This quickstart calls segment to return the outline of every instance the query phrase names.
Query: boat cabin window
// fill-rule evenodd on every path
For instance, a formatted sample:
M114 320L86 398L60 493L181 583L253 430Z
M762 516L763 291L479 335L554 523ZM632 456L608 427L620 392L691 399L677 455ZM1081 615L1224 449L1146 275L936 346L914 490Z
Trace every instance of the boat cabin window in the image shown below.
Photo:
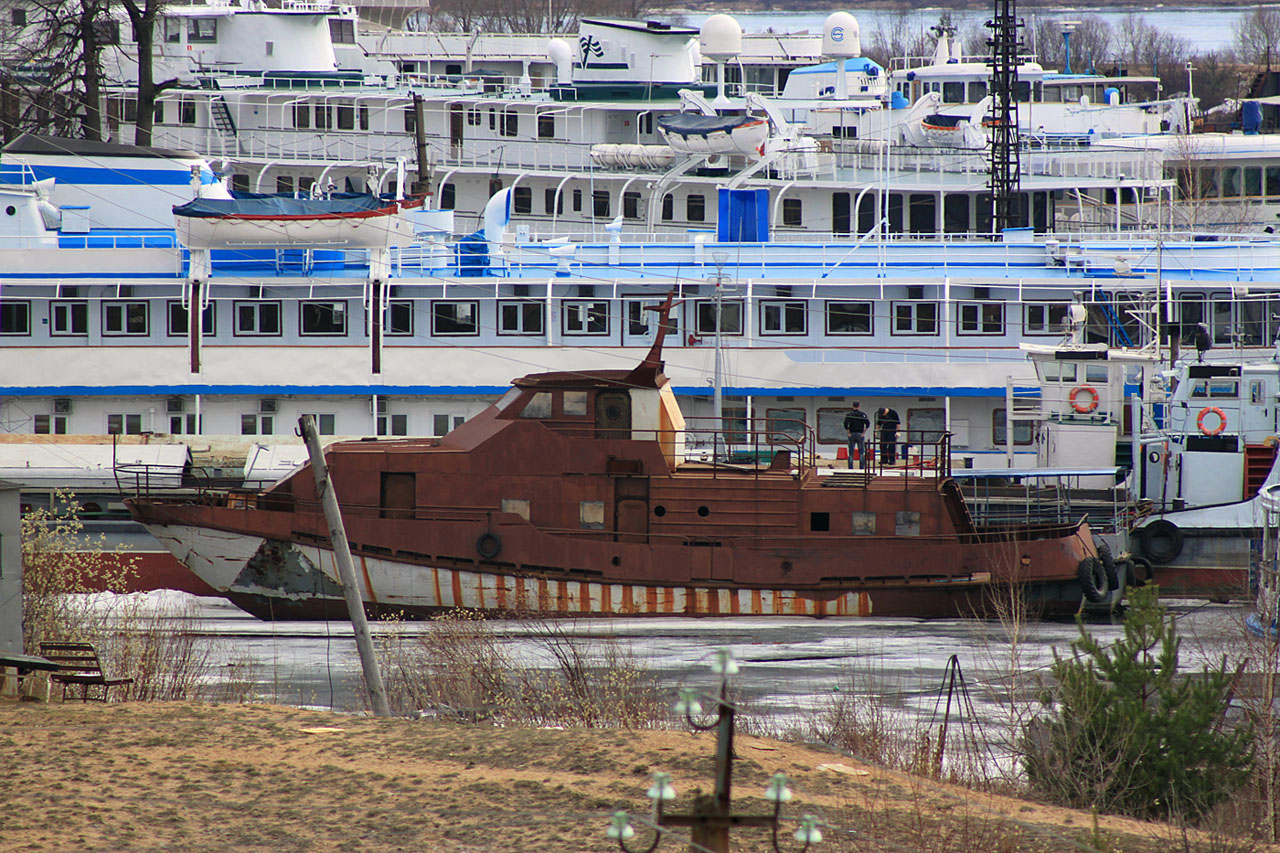
M968 83L968 101L972 103L976 103L982 100L987 95L987 85L985 81L974 81Z
M541 419L550 418L552 414L552 404L553 396L551 392L536 392L528 401L519 415L524 418L534 418Z
M1192 399L1235 399L1238 395L1238 380L1233 378L1214 378L1212 379L1198 379L1194 381L1190 395Z
M1077 374L1077 364L1071 362L1051 361L1046 361L1044 364L1044 377L1046 381L1052 381L1075 382Z
M851 513L852 527L851 531L853 535L867 535L874 536L876 533L876 513L863 511L854 511Z
M580 501L580 526L585 529L604 529L604 503L600 501Z
M965 84L961 81L952 81L950 82L944 82L942 86L942 99L944 103L963 103L965 98Z
M1092 383L1106 383L1108 380L1108 367L1104 364L1090 364L1085 366L1085 381Z
M504 411L521 393L520 389L516 388L511 388L494 404L498 411Z
M805 410L798 408L767 408L766 413L768 437L771 442L803 441L805 433Z
M582 391L565 391L563 394L563 415L568 416L583 416L587 415L588 392Z
M1251 381L1249 386L1250 392L1250 403L1253 405L1261 405L1264 397L1263 382L1259 380Z

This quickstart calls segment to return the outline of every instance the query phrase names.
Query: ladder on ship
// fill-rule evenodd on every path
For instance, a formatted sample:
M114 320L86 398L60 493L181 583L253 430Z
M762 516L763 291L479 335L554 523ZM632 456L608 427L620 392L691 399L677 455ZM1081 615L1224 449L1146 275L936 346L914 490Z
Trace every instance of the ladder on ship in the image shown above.
M224 136L236 137L237 129L228 104L224 96L220 95L210 101L210 106L212 121L217 130Z

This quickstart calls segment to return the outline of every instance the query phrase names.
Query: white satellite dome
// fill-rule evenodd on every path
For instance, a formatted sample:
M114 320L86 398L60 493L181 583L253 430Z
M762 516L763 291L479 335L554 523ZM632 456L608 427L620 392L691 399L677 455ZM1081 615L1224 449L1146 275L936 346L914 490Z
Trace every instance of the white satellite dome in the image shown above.
M823 27L822 54L834 58L846 58L859 57L861 53L859 24L854 16L846 12L836 12L827 17Z
M726 14L715 14L706 19L701 28L699 43L701 54L716 61L725 61L740 55L742 44L742 28L735 18Z

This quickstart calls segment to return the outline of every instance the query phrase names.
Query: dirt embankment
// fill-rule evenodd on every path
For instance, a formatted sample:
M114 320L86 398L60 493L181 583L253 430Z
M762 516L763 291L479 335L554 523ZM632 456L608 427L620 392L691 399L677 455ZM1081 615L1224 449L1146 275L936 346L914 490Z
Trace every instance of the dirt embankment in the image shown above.
M535 851L546 853L617 850L604 836L609 814L618 807L645 815L650 772L672 772L680 797L670 811L687 811L695 788L712 788L714 735L667 731L505 729L421 720L384 721L282 707L182 704L39 704L0 700L0 851L128 850L245 851ZM873 767L822 750L740 735L734 771L736 809L761 815L769 810L761 795L770 775L782 769L792 778L796 797L784 814L814 813L824 820L825 850L1016 851L1167 850L1172 840L1181 849L1212 849L1212 838L1185 848L1184 838L1167 826L1103 817L1095 831L1091 815L972 791ZM736 851L770 849L763 830L740 830L734 835ZM686 850L687 835L665 839L661 850ZM632 846L648 846L643 832Z

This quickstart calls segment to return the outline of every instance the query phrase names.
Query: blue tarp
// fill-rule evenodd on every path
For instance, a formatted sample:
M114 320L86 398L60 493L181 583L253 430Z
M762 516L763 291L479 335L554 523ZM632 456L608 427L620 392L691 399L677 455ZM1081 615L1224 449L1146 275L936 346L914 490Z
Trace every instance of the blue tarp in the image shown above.
M232 199L201 198L173 208L173 215L202 218L238 215L269 216L296 216L356 213L377 210L388 206L387 202L368 194L334 194L324 199L298 199L286 196L247 193Z
M698 135L707 135L717 132L730 132L741 124L759 121L755 118L744 116L707 116L690 113L678 113L659 117L658 124L663 129L683 136Z

